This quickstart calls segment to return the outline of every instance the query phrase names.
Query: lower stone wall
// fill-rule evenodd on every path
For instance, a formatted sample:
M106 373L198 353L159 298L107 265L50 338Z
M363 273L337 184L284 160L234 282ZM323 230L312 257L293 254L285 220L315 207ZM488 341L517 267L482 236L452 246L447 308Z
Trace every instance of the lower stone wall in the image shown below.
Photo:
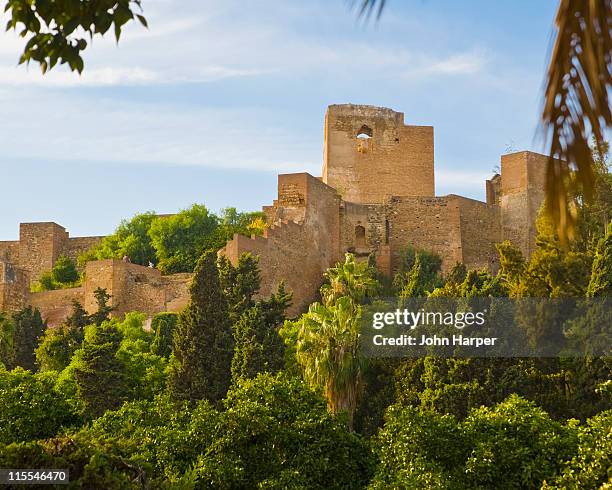
M54 327L61 324L72 312L73 306L73 300L83 304L85 291L83 287L73 288L31 293L28 302L31 306L36 308L40 311L43 318L49 326Z
M29 290L29 280L27 272L15 267L10 263L6 262L0 262L0 311L16 311L26 306L28 300Z
M430 251L438 255L443 259L442 268L444 272L449 271L456 263L463 261L459 204L448 197L404 197L400 198L394 197L387 204L387 215L389 222L389 242L392 253L392 269L396 270L399 266L402 250L409 246Z
M88 313L94 313L97 308L94 292L98 288L106 289L107 293L111 295L110 304L114 309L111 316L121 318L127 313L135 311L142 312L151 317L157 313L169 311L179 313L189 302L189 286L192 278L192 274L177 274L163 277L158 270L116 260L104 260L87 263L85 281L81 287L76 288L30 293L25 281L24 299L20 307L6 309L12 311L29 304L39 309L43 317L51 327L61 324L71 313L73 301L77 301L82 304ZM0 284L0 294L3 294L5 284ZM15 294L15 286L9 289Z
M496 269L497 255L495 244L501 242L500 209L498 205L488 205L479 201L455 195L450 195L449 199L456 203L459 208L460 214L462 261L469 269Z
M191 281L191 274L180 274L168 276L163 276L159 270L117 260L108 260L89 262L86 269L85 296L85 308L89 311L94 311L96 306L94 292L98 288L106 289L111 296L111 305L115 308L114 315L121 316L128 312L137 311L146 313L150 316L160 312L169 311L179 312L187 303L189 298L188 287Z
M193 275L188 273L183 273L181 274L174 274L162 277L164 285L165 297L165 311L174 312L178 313L186 307L190 299L189 292L189 287L192 281Z
M287 222L278 227L269 229L264 237L248 238L237 234L220 253L226 255L234 265L243 253L250 253L259 257L259 265L262 279L260 292L262 296L267 296L276 290L282 281L293 294L294 300L288 314L293 315L304 310L311 302L315 300L323 279L322 274L329 264L321 262L321 257L317 248L308 245L313 243L313 237L306 226L291 222Z

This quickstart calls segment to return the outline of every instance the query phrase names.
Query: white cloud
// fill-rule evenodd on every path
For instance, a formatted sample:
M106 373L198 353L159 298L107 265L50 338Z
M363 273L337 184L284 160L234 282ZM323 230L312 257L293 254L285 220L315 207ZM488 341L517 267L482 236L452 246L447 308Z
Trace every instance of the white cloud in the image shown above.
M317 175L320 171L321 138L314 141L271 122L263 123L268 116L259 110L240 108L176 108L169 104L153 105L128 101L118 104L112 99L87 100L71 100L64 91L56 92L52 98L43 94L31 96L17 105L10 103L10 93L0 90L0 104L3 108L3 116L10 124L0 124L0 162L25 157L43 162L51 160L78 162L84 164L95 164L99 162L118 162L132 164L192 165L222 168L247 169L281 172L296 172L307 171Z
M479 72L483 67L486 62L486 60L482 54L475 52L477 53L472 53L453 55L432 65L431 70L432 73L443 74L471 74Z
M34 64L26 69L16 68L0 68L0 85L10 85L14 86L33 85L44 87L92 87L151 85L185 83L202 83L237 77L254 76L262 73L255 70L242 70L219 66L209 66L184 74L167 72L140 67L119 67L89 68L81 74L62 69L51 71L44 75L40 71Z
M455 53L442 57L435 55L420 55L413 60L409 67L402 72L404 80L417 81L433 77L438 78L446 76L473 75L483 73L489 61L489 59L482 50L474 50L464 53Z
M400 43L390 44L373 31L366 31L355 40L335 39L310 32L296 32L295 25L306 16L319 16L322 22L330 23L324 12L333 7L323 8L283 2L268 5L265 1L249 3L248 9L240 2L224 0L200 1L184 0L178 10L175 2L147 1L145 5L150 28L146 29L135 22L127 26L118 46L110 33L104 38L95 38L85 52L85 73L80 77L61 66L43 77L35 63L29 68L15 65L25 41L12 32L0 34L0 67L0 85L35 85L57 87L151 85L175 83L203 83L230 78L255 76L265 74L276 76L321 73L336 75L340 81L350 73L357 74L367 70L396 77L403 72L407 79L477 73L484 67L486 59L476 51L447 53L405 50ZM352 19L352 14L336 12L338 18Z

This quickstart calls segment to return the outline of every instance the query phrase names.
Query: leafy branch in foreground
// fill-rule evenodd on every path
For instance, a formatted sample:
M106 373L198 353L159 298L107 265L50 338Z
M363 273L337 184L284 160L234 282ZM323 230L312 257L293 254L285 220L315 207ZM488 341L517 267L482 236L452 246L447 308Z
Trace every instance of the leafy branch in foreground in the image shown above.
M30 0L8 0L4 10L10 17L5 29L17 31L21 37L28 39L23 52L19 60L19 64L28 63L33 60L39 64L44 74L58 63L68 65L72 71L83 72L84 63L81 53L88 45L87 37L91 40L97 35L103 36L112 26L118 43L123 27L129 22L136 19L147 28L147 22L144 16L136 12L142 12L141 0L96 0L74 1Z

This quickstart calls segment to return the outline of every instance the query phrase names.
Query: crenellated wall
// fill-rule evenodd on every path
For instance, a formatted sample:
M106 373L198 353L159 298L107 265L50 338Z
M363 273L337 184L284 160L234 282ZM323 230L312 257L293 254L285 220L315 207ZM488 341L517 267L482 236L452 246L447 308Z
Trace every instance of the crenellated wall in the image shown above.
M124 314L134 311L146 313L150 317L158 313L167 311L180 312L186 305L189 299L188 290L192 274L177 274L163 277L158 270L113 259L89 262L86 268L85 279L81 287L32 293L28 297L28 303L38 308L51 326L59 325L71 313L73 300L82 304L88 313L93 313L97 308L94 292L98 288L105 289L111 297L108 304L114 308L112 316L121 318Z
M432 251L441 257L444 273L460 261L469 268L497 270L495 243L511 239L528 257L535 248L536 218L544 199L545 168L548 157L530 152L520 152L501 156L501 173L486 181L486 203L456 195L435 196L433 127L404 124L404 114L385 108L349 104L330 106L325 117L323 170L321 179L306 173L278 175L277 197L270 206L262 207L270 226L261 237L234 236L220 252L236 263L242 253L249 252L259 256L262 281L261 295L268 296L283 280L295 296L290 314L297 314L317 298L325 270L342 259L346 252L354 253L360 261L373 257L380 272L390 275L397 269L402 250L409 246ZM58 324L69 314L73 300L80 301L89 312L96 310L94 291L99 287L108 290L116 317L135 310L151 315L164 311L180 311L187 303L191 274L161 275L160 271L116 260L98 261L87 263L85 281L80 288L30 294L29 285L51 268L61 254L74 258L100 241L101 237L71 238L65 228L54 223L25 223L20 225L19 241L0 242L0 310L16 310L28 304L38 307L51 324Z
M288 289L293 292L294 298L291 313L299 312L315 299L323 278L323 272L341 258L339 238L340 216L340 200L335 190L308 174L279 175L278 182L279 196L273 212L269 212L272 219L272 226L266 230L263 236L249 238L237 234L219 253L227 256L234 265L241 255L248 252L258 256L262 279L261 293L267 295L276 290L281 281L284 281Z

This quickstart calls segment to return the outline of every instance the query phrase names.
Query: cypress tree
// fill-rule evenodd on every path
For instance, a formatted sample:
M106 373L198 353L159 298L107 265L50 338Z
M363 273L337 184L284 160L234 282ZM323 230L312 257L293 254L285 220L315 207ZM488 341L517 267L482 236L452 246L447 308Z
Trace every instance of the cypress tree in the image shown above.
M41 316L40 311L29 306L14 314L12 318L14 326L14 335L13 342L15 367L21 367L32 371L36 371L36 361L35 350L47 327Z
M238 262L235 267L224 255L218 260L218 267L221 286L227 299L230 318L232 323L236 323L243 313L255 305L254 296L259 292L261 280L258 264L258 258L249 253L243 253L239 258Z
M172 351L172 343L173 335L178 319L178 315L174 313L164 312L154 316L152 321L151 328L155 333L155 337L151 345L151 352L162 357L169 357Z
M169 391L177 399L195 400L206 399L217 404L226 394L231 381L231 365L233 350L233 342L227 302L220 283L216 252L208 251L198 260L190 290L190 302L180 315L173 339L173 350L174 358L168 382Z
M110 315L114 308L108 304L111 297L108 293L106 289L98 287L94 292L94 296L96 300L97 306L97 311L89 317L89 320L99 326L104 322L110 319Z
M78 358L75 364L75 377L78 396L84 408L85 415L94 418L102 415L105 411L118 408L127 397L125 374L125 367L121 360L116 357L122 338L122 334L113 323L104 323L104 325L92 327L92 332L87 335L82 348L77 353Z
M265 372L276 373L284 367L284 343L278 332L285 319L285 312L291 302L291 294L286 292L282 282L276 294L272 295L268 300L261 300L243 314L233 328L235 349L231 367L233 379L244 378L254 378L258 373Z

